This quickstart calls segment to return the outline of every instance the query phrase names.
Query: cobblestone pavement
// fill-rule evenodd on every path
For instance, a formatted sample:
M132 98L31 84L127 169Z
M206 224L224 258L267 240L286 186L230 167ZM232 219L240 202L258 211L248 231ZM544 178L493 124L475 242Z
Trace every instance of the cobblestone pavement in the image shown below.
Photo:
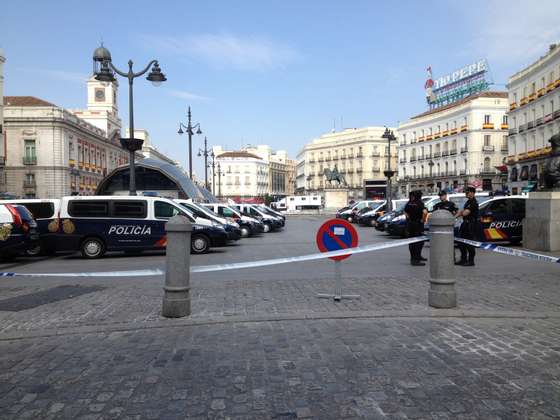
M336 302L316 298L316 293L333 291L332 262L320 261L258 269L202 274L192 276L192 316L173 321L160 317L163 277L121 278L0 278L0 419L107 419L111 418L168 419L284 419L409 418L458 419L560 419L560 288L558 266L481 252L474 268L458 268L458 309L436 311L427 307L428 269L410 267L406 247L353 256L343 266L344 292L360 294L362 299ZM316 251L309 234L323 221L318 217L290 221L286 231L248 240L239 245L192 259L199 265L297 255ZM133 258L116 256L93 262L66 256L0 265L0 270L39 272L103 271L162 267L165 259L161 254ZM362 244L389 240L371 230L360 230Z
M307 418L325 419L382 418L481 419L544 419L560 417L560 330L558 323L547 320L446 320L386 319L380 320L322 320L234 323L209 326L195 326L17 340L0 342L0 418L5 419L131 419L284 419Z

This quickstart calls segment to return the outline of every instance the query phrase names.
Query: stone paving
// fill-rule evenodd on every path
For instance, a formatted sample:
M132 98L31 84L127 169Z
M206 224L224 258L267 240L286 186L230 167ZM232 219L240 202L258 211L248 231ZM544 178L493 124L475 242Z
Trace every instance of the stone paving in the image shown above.
M560 329L558 323L547 320L417 320L413 319L357 320L348 319L241 323L132 331L51 337L47 340L27 339L0 342L0 419L109 419L113 418L180 419L284 419L307 418L328 419L389 418L476 419L546 419L560 417Z
M496 419L539 419L560 418L560 287L557 265L542 265L489 254L480 254L476 269L458 269L458 309L436 310L427 307L428 269L411 269L403 260L407 250L391 249L374 256L355 256L344 270L344 291L362 295L360 300L336 302L316 298L315 293L333 291L332 266L319 262L192 276L192 316L172 321L160 317L163 277L125 278L0 278L0 419L351 419L355 418ZM198 264L239 261L314 252L303 226L294 229L199 258ZM162 255L137 258L109 258L93 264L72 258L52 259L8 269L49 272L87 270L100 271L162 266ZM61 298L34 307L30 296ZM25 296L27 306L18 306L16 298ZM77 294L70 293L63 286L76 286Z

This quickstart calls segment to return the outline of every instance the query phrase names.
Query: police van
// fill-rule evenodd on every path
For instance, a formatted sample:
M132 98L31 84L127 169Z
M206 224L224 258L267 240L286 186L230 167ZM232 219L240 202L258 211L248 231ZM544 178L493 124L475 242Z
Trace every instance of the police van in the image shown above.
M240 226L237 222L222 218L208 209L195 203L191 200L177 199L172 200L177 203L190 212L195 219L197 223L208 226L223 226L228 235L228 239L235 241L239 240L241 238L242 234Z
M277 216L271 214L267 212L263 209L256 205L248 204L236 204L231 207L250 217L253 217L261 220L264 225L264 232L268 232L282 228L284 225L284 220Z
M163 250L166 246L165 224L174 215L184 215L193 225L191 240L191 253L198 254L207 252L211 246L224 246L227 242L227 234L222 226L204 226L196 223L192 215L179 205L168 199L156 197L126 196L73 196L62 198L58 217L49 229L56 233L56 251L80 251L85 258L98 258L104 255L106 251L124 251L128 253L140 252L146 250Z
M481 240L486 242L505 241L515 244L522 243L522 226L525 215L525 207L527 196L511 196L497 197L489 200L483 203L479 206L479 217L481 232Z
M203 206L219 216L228 220L237 222L240 226L243 236L252 236L267 231L265 226L261 220L245 213L240 212L238 209L223 203L200 203L200 206Z
M56 246L55 241L55 232L51 230L56 223L60 207L60 199L13 199L9 200L1 200L0 204L22 205L26 207L31 213L37 224L37 230L39 234L39 245L30 248L25 252L29 255L38 255L41 253L53 253Z

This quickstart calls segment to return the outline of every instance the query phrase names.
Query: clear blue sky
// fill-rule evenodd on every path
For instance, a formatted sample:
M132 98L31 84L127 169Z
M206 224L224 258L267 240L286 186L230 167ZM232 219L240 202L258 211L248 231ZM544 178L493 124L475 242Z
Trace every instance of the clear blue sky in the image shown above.
M488 58L495 83L507 83L507 77L545 53L549 43L560 41L560 2L556 0L527 1L341 1L337 0L247 1L149 1L123 2L100 0L88 3L64 0L54 2L35 0L23 2L3 2L0 15L0 45L6 52L5 95L33 95L67 108L85 108L86 94L84 79L91 73L91 54L101 39L111 51L115 65L124 68L129 57L143 67L152 57L158 59L169 80L157 89L141 78L135 85L135 126L148 129L156 146L184 164L187 158L185 137L176 135L178 121L186 119L186 107L191 104L195 121L200 123L210 143L236 149L244 144L268 144L277 149L286 149L294 157L305 143L336 126L357 127L372 125L393 125L425 110L423 86L426 66L431 65L435 76L442 75L479 58ZM121 80L120 111L124 124L128 121L126 84ZM201 146L203 138L195 138L195 147ZM201 173L203 165L196 163L197 173Z

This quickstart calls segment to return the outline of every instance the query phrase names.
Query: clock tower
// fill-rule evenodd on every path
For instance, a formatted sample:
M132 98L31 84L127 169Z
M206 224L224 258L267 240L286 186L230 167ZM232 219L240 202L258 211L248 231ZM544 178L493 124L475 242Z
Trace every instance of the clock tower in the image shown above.
M108 83L103 83L95 79L93 74L87 82L87 109L73 111L77 116L86 121L105 131L107 137L113 141L118 143L118 138L120 138L120 132L122 124L118 114L118 82Z

